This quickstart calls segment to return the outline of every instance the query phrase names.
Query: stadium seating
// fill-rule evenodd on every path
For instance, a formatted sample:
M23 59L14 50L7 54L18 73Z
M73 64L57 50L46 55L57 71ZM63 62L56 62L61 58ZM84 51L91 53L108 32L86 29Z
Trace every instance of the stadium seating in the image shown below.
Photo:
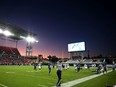
M83 62L86 63L92 63L94 61L91 59L84 59Z
M1 51L2 51L6 54L12 56L16 55L14 56L20 56L20 54L17 48L9 47L4 46L0 46ZM2 55L2 52L1 53Z
M70 63L68 64L72 63L70 64L79 63L80 63L79 60L69 60L65 63Z
M0 65L27 65L31 64L31 59L27 58L15 58L5 57L7 58L0 57Z
M23 57L18 58L20 57L18 56L21 56L17 48L9 47L4 46L0 46L0 65L23 65L21 64L27 65L31 63L31 59Z

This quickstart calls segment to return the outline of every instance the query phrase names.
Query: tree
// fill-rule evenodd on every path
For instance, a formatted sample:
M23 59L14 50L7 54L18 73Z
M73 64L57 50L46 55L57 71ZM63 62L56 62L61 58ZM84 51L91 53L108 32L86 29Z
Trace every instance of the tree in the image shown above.
M50 62L55 63L59 60L56 56L53 56L49 55L48 58Z
M42 62L43 59L43 55L39 54L41 55L38 55L38 62Z
M49 60L50 62L52 60L52 56L50 55L47 57Z

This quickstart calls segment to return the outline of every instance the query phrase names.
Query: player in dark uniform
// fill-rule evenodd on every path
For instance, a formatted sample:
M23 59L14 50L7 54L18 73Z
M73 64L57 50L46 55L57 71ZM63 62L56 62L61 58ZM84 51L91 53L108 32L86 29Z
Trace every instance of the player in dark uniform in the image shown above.
M34 70L38 70L36 68L37 65L36 62L32 63L34 64Z
M103 66L103 75L105 71L107 74L107 68L105 64Z
M51 64L49 62L48 64L49 76L51 72Z
M116 67L116 65L114 63L112 66L112 70L114 71Z
M77 72L79 72L81 68L79 63L78 65L77 63Z

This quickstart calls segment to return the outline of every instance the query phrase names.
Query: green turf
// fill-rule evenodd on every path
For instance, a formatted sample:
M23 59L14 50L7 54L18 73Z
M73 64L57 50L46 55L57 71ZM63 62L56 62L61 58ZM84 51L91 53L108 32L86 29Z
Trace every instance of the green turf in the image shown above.
M33 70L33 66L0 66L0 84L7 85L5 86L12 87L51 87L55 85L57 81L56 68L52 69L51 75L48 75L48 70L47 66L43 66L41 71L38 70L36 71ZM63 70L62 75L62 83L63 83L77 79L91 75L95 74L95 72L91 72L91 70L87 70L83 69L79 72L75 72L74 69L74 67L70 67L70 69L68 70ZM0 87L4 87L2 86L0 85ZM85 86L81 86L79 87L83 87ZM87 87L89 87L88 85Z
M89 80L85 82L79 84L75 86L72 87L105 87L109 86L114 87L112 86L116 85L116 71L112 71L114 72L111 72L107 74L105 74L99 77L95 78L91 80Z

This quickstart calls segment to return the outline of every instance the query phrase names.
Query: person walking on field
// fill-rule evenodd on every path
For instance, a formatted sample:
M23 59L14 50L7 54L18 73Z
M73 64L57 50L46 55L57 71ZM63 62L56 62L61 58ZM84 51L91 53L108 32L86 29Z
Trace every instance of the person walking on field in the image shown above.
M56 86L56 87L60 87L61 85L62 73L62 61L59 61L57 65L57 72L58 80Z

